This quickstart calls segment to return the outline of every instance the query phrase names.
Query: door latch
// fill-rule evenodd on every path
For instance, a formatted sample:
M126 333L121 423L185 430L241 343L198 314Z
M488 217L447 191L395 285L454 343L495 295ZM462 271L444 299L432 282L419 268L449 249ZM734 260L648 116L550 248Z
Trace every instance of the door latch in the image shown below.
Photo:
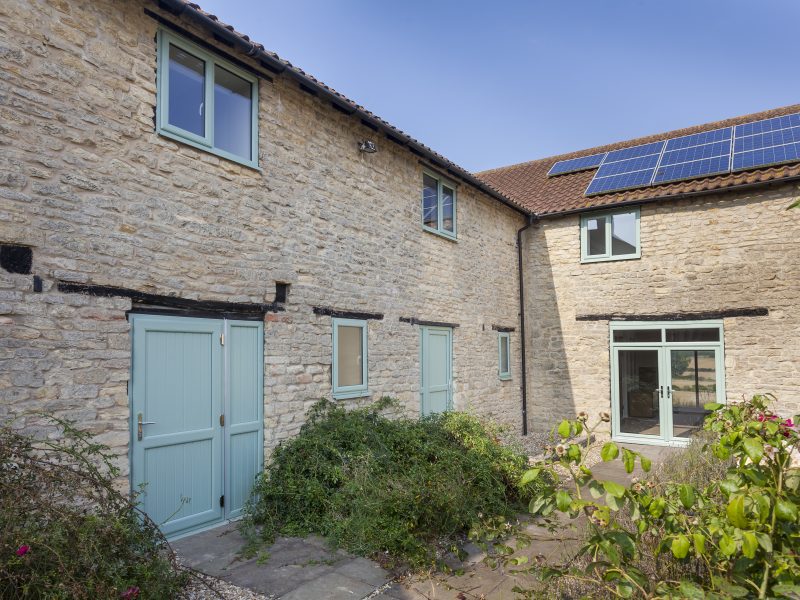
M155 424L155 422L143 421L143 414L140 412L137 417L137 440L140 441L143 439L143 425Z
M224 414L221 414L219 418L219 422L221 427L224 427L225 425L225 418Z

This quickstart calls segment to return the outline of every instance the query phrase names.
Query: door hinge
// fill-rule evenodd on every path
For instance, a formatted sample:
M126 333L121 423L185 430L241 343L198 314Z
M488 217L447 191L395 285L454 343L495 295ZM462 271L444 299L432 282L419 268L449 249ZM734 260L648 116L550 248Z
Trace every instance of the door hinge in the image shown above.
M223 347L225 343L225 338L224 333L221 333L220 336L220 343Z
M224 501L225 497L223 494L219 499L219 503L220 507L224 507Z
M225 418L224 414L221 414L219 418L219 420L220 426L224 427L225 425Z

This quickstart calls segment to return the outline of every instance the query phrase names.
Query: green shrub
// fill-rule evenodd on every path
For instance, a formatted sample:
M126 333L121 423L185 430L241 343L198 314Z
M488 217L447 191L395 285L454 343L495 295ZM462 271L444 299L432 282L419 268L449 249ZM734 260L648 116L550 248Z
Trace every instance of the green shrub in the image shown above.
M325 536L338 546L363 556L382 557L389 563L419 567L433 564L439 551L451 547L483 515L514 515L536 492L536 486L518 484L527 464L527 456L499 443L495 429L464 413L448 413L415 420L386 418L379 413L392 401L385 399L371 408L350 411L324 400L315 405L298 436L275 450L272 462L257 483L243 528L255 544L257 527L263 540L271 541L277 533L302 536L313 533Z
M14 430L11 423L0 425L0 596L4 599L33 599L170 598L175 597L186 580L157 527L136 510L127 497L114 488L113 480L118 474L107 448L92 442L88 434L76 430L67 422L55 421L64 433L57 439L37 439Z

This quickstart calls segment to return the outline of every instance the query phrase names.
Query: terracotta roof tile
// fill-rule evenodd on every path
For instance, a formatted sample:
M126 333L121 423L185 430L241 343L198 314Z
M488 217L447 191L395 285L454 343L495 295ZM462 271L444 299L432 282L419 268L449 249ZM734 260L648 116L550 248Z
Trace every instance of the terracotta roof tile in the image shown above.
M476 174L480 179L538 215L547 215L651 199L720 190L737 186L800 177L800 163L788 164L665 184L637 189L586 197L584 193L597 169L550 177L546 175L555 162L595 154L753 121L800 112L800 104L798 104L720 121L565 154L481 172Z

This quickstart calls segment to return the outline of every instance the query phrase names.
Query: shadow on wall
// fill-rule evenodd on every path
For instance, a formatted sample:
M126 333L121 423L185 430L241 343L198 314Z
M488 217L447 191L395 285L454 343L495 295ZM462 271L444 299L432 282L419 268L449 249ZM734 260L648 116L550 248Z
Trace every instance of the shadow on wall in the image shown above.
M575 413L572 379L565 351L565 340L546 238L543 226L540 222L525 232L523 262L525 281L525 295L528 397L527 402L527 413L529 432L534 434L547 432L563 417L574 417Z

